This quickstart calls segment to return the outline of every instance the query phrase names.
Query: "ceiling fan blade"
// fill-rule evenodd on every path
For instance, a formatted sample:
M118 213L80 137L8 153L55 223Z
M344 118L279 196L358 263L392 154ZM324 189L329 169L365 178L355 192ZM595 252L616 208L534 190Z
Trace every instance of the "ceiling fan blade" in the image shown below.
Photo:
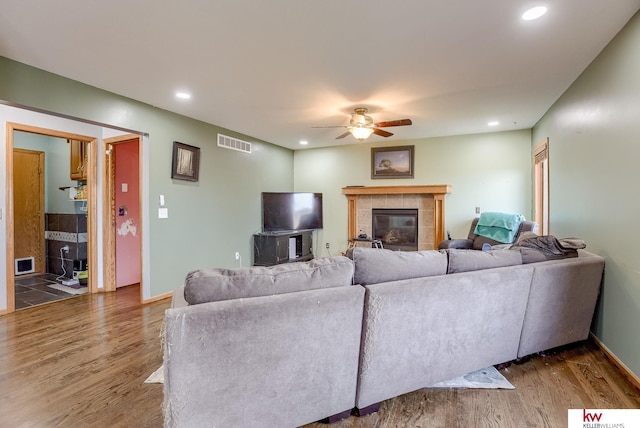
M409 119L403 119L399 120L395 120L391 121L381 122L375 124L376 127L386 127L399 126L403 126L412 125L412 121Z
M336 139L340 139L344 138L352 133L349 132L351 131L348 131L344 133L337 137L336 138Z
M375 128L373 130L374 135L375 134L384 137L388 137L393 135L394 134L381 129Z

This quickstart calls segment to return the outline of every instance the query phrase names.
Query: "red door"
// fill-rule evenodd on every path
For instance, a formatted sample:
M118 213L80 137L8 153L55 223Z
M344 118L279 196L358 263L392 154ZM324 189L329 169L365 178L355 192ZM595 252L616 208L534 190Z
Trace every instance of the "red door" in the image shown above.
M141 273L141 243L140 236L141 232L140 211L139 166L139 144L137 140L113 145L114 153L115 181L114 185L115 221L116 288L140 283Z

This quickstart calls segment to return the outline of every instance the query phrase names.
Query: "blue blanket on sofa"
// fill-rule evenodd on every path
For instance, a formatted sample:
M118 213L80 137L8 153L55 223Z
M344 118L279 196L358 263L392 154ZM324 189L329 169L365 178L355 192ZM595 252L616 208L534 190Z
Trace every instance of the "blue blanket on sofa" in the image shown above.
M512 243L515 236L521 223L525 218L520 214L513 214L494 212L483 212L480 216L474 232L475 234L503 243Z

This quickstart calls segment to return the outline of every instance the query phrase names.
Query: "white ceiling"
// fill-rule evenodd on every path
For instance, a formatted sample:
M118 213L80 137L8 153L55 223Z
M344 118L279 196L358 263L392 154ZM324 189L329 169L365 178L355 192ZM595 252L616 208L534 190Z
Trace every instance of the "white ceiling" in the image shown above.
M311 126L346 125L353 107L365 106L376 121L412 118L413 126L385 128L396 135L387 139L374 135L368 141L372 142L531 128L640 7L640 0L552 0L540 1L498 0L412 0L393 1L318 0L214 0L62 0L0 0L0 55L125 96L292 149L300 149L299 140L308 140L307 148L358 143L353 137L334 140L344 129L316 129ZM527 8L542 4L550 9L540 20L525 22L519 18ZM177 89L193 93L191 101L175 99ZM488 128L488 121L501 121L499 126Z

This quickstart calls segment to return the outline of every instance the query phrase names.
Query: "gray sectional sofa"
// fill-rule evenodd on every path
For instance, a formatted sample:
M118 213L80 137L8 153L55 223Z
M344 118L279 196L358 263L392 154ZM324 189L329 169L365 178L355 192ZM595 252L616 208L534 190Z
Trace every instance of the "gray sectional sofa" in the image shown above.
M309 262L232 270L220 269L201 270L188 274L184 286L174 294L173 308L166 311L164 350L164 418L166 427L293 427L350 411L354 407L365 289L352 285L353 262L345 257L317 258Z
M354 407L363 415L376 410L384 400L486 367L587 338L600 287L605 259L581 249L578 257L523 264L521 250L474 251L459 250L404 252L354 247L346 257L319 258L309 262L231 270L219 269L196 271L187 276L184 287L175 292L173 306L165 315L165 427L234 427L265 426L294 427L325 418L334 420L348 415Z
M391 253L375 252L369 249L354 249L352 256L355 266L354 281L365 286L366 291L356 405L362 415L377 410L381 401L486 367L587 338L599 291L604 265L604 258L582 250L577 258L522 264L521 251L511 250L482 251L470 250L449 250L445 252ZM437 269L427 272L410 269L414 264L422 265L423 261Z

